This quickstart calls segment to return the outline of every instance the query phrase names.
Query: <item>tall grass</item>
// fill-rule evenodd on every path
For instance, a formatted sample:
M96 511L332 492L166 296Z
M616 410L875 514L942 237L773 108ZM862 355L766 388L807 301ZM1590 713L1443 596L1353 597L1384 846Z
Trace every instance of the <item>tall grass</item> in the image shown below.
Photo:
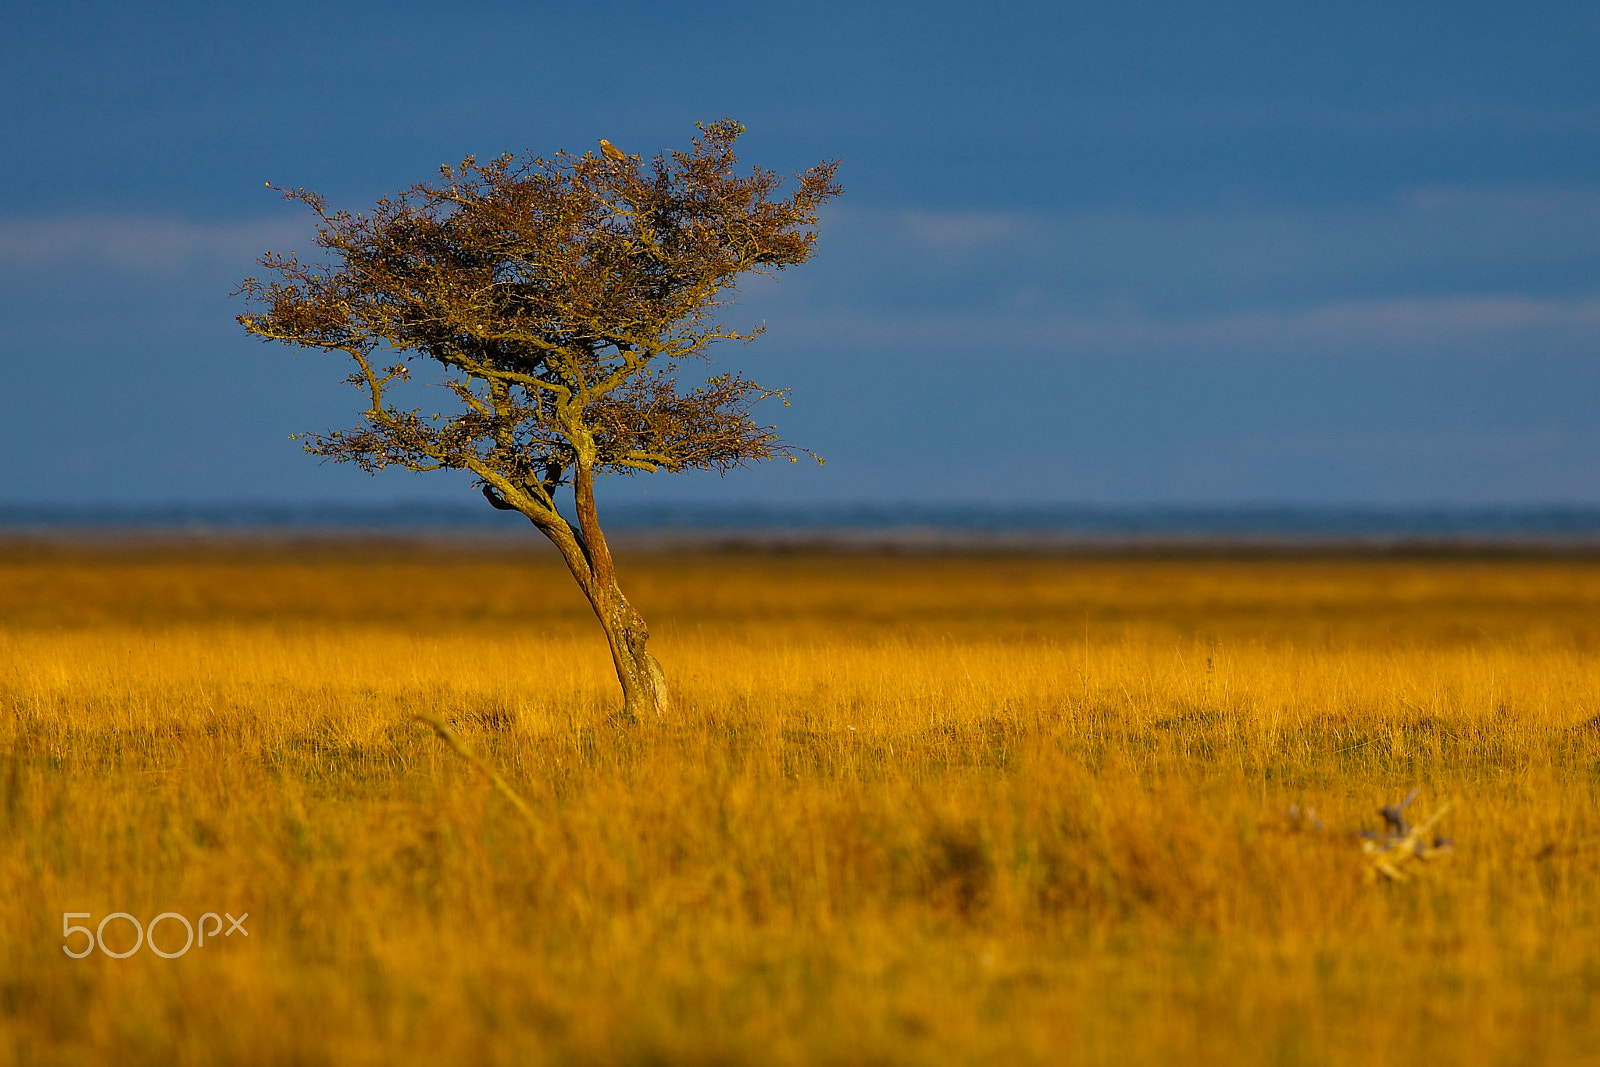
M1582 560L1079 558L710 554L635 558L624 576L675 687L676 717L655 727L608 727L616 686L601 637L558 563L546 556L443 545L312 544L299 546L6 548L0 582L0 1062L169 1063L943 1063L947 1062L1532 1063L1600 1056L1600 563ZM250 930L175 958L62 954L62 914L226 912ZM1349 833L1416 785L1423 813L1450 798L1455 857L1400 885L1373 880ZM411 715L440 715L527 800L528 822ZM1289 806L1317 809L1324 832L1284 817Z

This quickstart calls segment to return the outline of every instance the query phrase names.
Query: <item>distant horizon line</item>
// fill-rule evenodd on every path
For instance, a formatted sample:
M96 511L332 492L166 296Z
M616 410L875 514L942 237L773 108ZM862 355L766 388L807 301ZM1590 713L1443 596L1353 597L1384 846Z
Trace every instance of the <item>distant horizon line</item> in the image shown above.
M1039 535L1088 538L1298 538L1545 539L1600 541L1600 504L1304 503L1129 503L870 500L780 502L750 501L618 501L602 507L604 526L617 532L809 534L931 531L967 535ZM0 531L140 530L483 531L521 529L523 518L465 501L407 500L358 503L259 499L251 501L0 503Z

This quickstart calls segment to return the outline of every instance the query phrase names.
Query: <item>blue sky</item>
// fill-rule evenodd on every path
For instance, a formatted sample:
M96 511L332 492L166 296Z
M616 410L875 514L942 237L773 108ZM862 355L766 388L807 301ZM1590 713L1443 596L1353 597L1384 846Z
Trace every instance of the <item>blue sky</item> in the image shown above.
M612 500L1422 503L1600 503L1600 36L1600 4L1404 4L856 4L183 5L9 5L0 16L0 449L0 502L465 499L460 479L320 467L284 439L292 432L351 424L359 402L331 357L259 344L237 327L228 294L260 252L305 245L307 220L264 189L264 181L317 188L338 205L359 208L470 153L591 148L601 135L644 155L683 144L694 122L730 115L747 124L746 159L789 172L837 156L847 194L826 217L817 258L774 283L748 285L734 314L769 327L762 340L723 355L768 384L792 386L794 407L771 411L789 439L829 458L826 468L781 464L718 478L641 477L607 486Z

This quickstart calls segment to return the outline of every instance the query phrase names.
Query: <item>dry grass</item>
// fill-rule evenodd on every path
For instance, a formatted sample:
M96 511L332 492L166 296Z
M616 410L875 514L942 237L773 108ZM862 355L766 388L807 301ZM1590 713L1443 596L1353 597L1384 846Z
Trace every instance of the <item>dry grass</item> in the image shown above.
M948 1062L1535 1063L1600 1056L1600 563L1578 560L1268 560L765 556L642 558L625 575L678 692L679 718L655 728L607 728L615 684L596 629L558 565L545 554L378 545L70 550L8 546L0 570L0 1063L944 1063ZM174 959L62 955L61 913L250 912L249 931ZM1416 785L1420 814L1450 798L1455 858L1402 885L1372 883L1350 832ZM529 823L411 714L446 719L531 805ZM1282 814L1292 804L1318 809L1328 833L1296 832Z

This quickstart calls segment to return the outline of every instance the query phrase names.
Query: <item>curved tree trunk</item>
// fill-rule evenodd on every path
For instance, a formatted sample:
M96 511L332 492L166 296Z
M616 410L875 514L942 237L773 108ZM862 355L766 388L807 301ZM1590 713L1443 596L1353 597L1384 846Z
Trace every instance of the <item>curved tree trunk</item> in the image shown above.
M657 660L648 651L649 627L620 589L608 545L597 521L590 474L580 469L574 480L579 526L552 522L538 522L539 529L555 544L589 602L607 638L623 696L622 718L632 721L658 720L670 712L670 698L664 674Z
M647 649L649 634L647 625L613 581L599 604L591 601L605 631L624 696L623 716L631 720L659 719L670 711L670 700L663 671L658 662Z

